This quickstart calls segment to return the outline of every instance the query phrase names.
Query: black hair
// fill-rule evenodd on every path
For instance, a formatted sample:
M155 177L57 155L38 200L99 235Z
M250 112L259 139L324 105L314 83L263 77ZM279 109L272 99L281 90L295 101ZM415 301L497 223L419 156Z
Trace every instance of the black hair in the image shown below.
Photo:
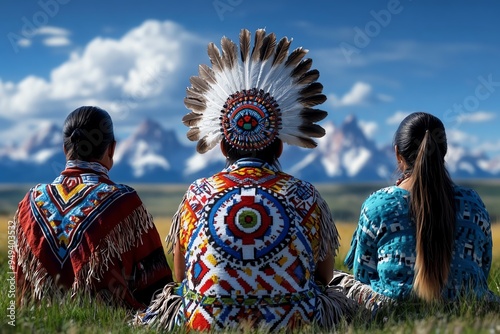
M226 165L230 165L242 158L255 158L266 162L271 165L277 167L275 168L281 169L278 159L281 152L282 147L282 143L281 139L277 138L264 148L260 150L256 150L248 151L235 148L229 144L225 138L222 138L222 145L223 145L227 155L227 160Z
M446 283L451 264L455 234L456 210L455 212L453 185L445 165L445 156L447 152L447 144L446 135L443 123L436 117L428 113L419 112L411 114L404 119L396 132L394 142L401 157L405 160L407 167L406 173L411 174L410 193L410 212L416 224L416 254L415 275L413 288L417 295L425 300L430 301L440 299L442 289Z
M109 145L115 141L113 129L113 124L110 115L104 110L98 107L92 106L83 106L76 109L68 115L64 123L63 130L63 142L67 158L71 160L78 160L89 161L101 159Z

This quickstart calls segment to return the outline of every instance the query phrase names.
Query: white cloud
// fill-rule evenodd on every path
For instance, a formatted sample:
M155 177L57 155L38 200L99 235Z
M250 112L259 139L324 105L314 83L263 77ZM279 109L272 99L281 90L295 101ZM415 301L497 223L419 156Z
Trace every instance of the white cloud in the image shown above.
M404 111L398 110L391 116L387 119L386 120L386 124L393 125L397 125L406 117L413 112L409 111Z
M38 38L38 35L41 40L42 44L49 47L57 47L71 45L71 41L69 37L72 33L70 31L64 28L53 26L42 26L35 30L30 38L22 38L17 41L17 44L21 47L29 47L33 44L33 40Z
M364 82L356 82L352 87L350 91L340 98L339 98L334 94L328 95L328 101L335 107L339 107L360 106L383 102L388 102L392 101L392 97L384 94L375 94L371 85Z
M458 119L459 122L463 122L478 123L487 122L493 120L496 116L495 112L479 111L478 112L468 113L464 113L459 116Z
M17 43L20 47L26 47L24 48L31 46L32 43L30 39L24 38L20 39L19 39Z
M470 144L474 144L478 142L478 138L465 132L458 130L454 129L451 129L446 131L447 141L450 143L460 144L462 146L469 146Z
M35 31L35 34L43 35L56 36L66 36L70 35L70 31L66 29L58 27L52 26L42 26Z
M53 47L66 46L71 44L71 42L67 37L61 36L57 36L53 37L47 38L43 40L43 44L47 46Z
M182 26L170 21L163 22L150 20L133 29L119 39L96 37L80 50L72 53L68 60L53 69L47 79L30 75L18 82L0 82L0 116L15 122L32 118L40 118L51 119L61 123L66 115L80 105L98 105L108 110L117 124L129 125L146 116L158 118L163 118L158 112L163 112L164 119L181 116L187 112L181 98L190 75L195 75L200 62L207 62L206 49L207 42L185 30ZM48 37L49 33L63 35L63 31L52 30L44 32Z
M485 152L500 152L500 140L496 140L498 141L491 141L483 142L477 145L477 150Z

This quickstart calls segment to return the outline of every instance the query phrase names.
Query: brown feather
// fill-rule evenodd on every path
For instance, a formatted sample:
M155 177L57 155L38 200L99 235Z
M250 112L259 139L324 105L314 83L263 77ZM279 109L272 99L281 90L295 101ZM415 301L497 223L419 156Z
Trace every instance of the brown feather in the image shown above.
M307 136L312 137L319 138L324 136L326 132L325 133L325 129L320 126L316 124L307 124L299 126L299 130L304 134Z
M288 54L289 47L291 43L286 37L283 37L279 42L276 48L276 50L274 58L271 66L275 66L282 63L284 61Z
M255 34L254 41L254 46L252 50L252 56L251 54L252 61L256 62L259 60L260 54L260 49L262 45L264 37L265 37L265 30L263 29L258 29Z
M312 59L308 58L306 59L304 59L301 61L299 63L293 70L291 74L292 77L300 77L305 73L310 70L310 69L312 65Z
M210 88L210 87L205 80L197 76L191 76L190 78L190 82L193 88L198 91L201 92L207 92Z
M204 100L205 98L203 92L201 92L198 90L192 87L190 87L186 89L186 93L187 97L192 98L198 99L200 100Z
M313 106L321 104L327 100L326 96L322 94L318 94L320 95L315 95L298 99L299 102L305 107L313 107Z
M292 52L288 57L285 63L286 66L296 66L301 61L303 57L307 54L308 50L304 49L301 46L293 51Z
M314 82L312 83L300 90L299 95L300 93L301 98L311 97L312 96L316 95L321 94L323 89L323 85L321 83L317 82Z
M227 37L223 37L221 41L222 53L223 51L222 60L226 67L226 68L231 69L236 65L237 61L237 53L238 49L236 44L228 38Z
M300 145L301 147L310 148L314 148L318 145L317 144L313 139L307 137L297 136L297 137L300 141Z
M211 42L208 46L208 55L212 65L213 70L216 71L222 71L224 68L224 64L221 57L220 52L216 45L215 44Z
M203 113L206 109L206 104L204 100L196 99L198 98L185 97L184 99L184 103L187 108L191 110L199 113Z
M205 153L213 147L214 146L210 147L206 139L206 137L205 137L198 141L197 146L196 148L198 152L202 154Z
M196 126L200 121L203 117L203 115L198 113L191 112L187 114L182 118L182 120L183 124L189 127L196 127Z
M198 127L193 127L189 129L187 133L187 138L191 141L196 141L198 140L200 135L200 131Z
M245 62L248 57L249 57L250 47L250 42L251 44L250 38L250 34L249 30L245 29L242 29L240 33L240 53L242 62Z
M300 113L300 117L306 121L312 123L320 121L324 119L328 114L326 111L318 109L307 108L303 108Z
M199 65L199 77L203 79L212 84L214 84L216 83L215 74L213 70L208 66L204 64L200 64L202 65Z
M297 80L297 84L303 85L305 84L309 84L315 81L319 78L319 72L316 68L305 73Z
M274 53L276 46L276 37L274 33L271 33L265 37L263 41L262 46L260 49L260 60L264 61L265 60L269 59Z

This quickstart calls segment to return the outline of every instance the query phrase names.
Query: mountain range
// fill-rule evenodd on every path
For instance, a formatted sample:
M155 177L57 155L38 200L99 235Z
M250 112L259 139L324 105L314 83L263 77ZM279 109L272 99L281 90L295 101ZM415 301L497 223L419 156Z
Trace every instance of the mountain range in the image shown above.
M331 121L321 124L326 130L326 136L318 140L318 148L311 150L286 145L280 163L286 172L309 181L317 183L340 182L380 182L393 183L396 178L396 167L393 149L391 144L380 147L364 133L356 116L350 115L337 128ZM109 175L115 182L130 183L188 183L199 177L208 176L224 168L225 160L219 150L215 148L203 155L197 153L194 145L182 144L174 130L164 128L155 120L145 119L129 137L118 142L115 154L114 165ZM35 182L51 182L64 167L65 159L62 149L62 131L56 124L46 124L20 144L10 144L0 148L0 183ZM446 162L452 178L465 179L500 178L500 157L491 159L483 153L469 151L463 147L448 143Z

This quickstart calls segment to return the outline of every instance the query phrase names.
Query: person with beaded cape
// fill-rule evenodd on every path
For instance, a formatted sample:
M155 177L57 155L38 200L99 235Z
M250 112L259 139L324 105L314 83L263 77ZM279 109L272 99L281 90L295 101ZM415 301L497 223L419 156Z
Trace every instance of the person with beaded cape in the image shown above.
M146 310L136 315L135 323L170 330L178 325L197 330L219 330L244 326L269 330L292 329L305 324L313 324L330 329L353 316L354 305L338 288L327 286L333 274L334 259L339 245L339 237L329 207L314 186L282 171L278 162L284 143L312 149L317 145L311 137L323 137L325 130L315 123L325 118L327 112L313 108L325 101L317 70L311 69L312 59L304 59L307 50L298 48L289 53L290 41L284 37L278 42L274 33L267 34L263 29L256 30L253 46L250 50L250 31L243 29L239 35L240 48L227 37L221 38L222 54L212 42L207 48L212 67L200 64L198 76L191 77L185 104L191 111L182 120L190 128L187 135L190 140L197 141L197 151L202 154L219 145L227 160L226 167L215 175L197 180L190 185L173 219L171 230L166 241L174 256L174 275L178 284L167 285Z
M358 225L352 237L351 246L345 260L347 267L353 270L353 274L336 271L333 282L344 287L346 294L374 315L382 309L405 300L433 303L455 302L463 297L500 303L500 297L489 290L487 282L492 260L492 241L490 217L481 198L475 190L454 183L449 176L445 163L447 148L446 132L443 123L436 116L422 112L416 112L409 115L400 123L394 138L395 155L402 175L395 185L383 188L371 194L362 205Z
M113 306L121 306L132 309L143 309L150 301L156 291L172 281L172 273L168 265L159 235L150 214L133 188L113 182L107 174L113 165L113 157L116 144L111 117L105 110L92 106L81 106L67 116L63 129L64 151L67 159L64 171L50 184L39 184L30 189L19 205L13 221L16 238L15 254L11 269L15 273L17 301L18 305L23 307L35 304L46 305L76 298L91 298Z

